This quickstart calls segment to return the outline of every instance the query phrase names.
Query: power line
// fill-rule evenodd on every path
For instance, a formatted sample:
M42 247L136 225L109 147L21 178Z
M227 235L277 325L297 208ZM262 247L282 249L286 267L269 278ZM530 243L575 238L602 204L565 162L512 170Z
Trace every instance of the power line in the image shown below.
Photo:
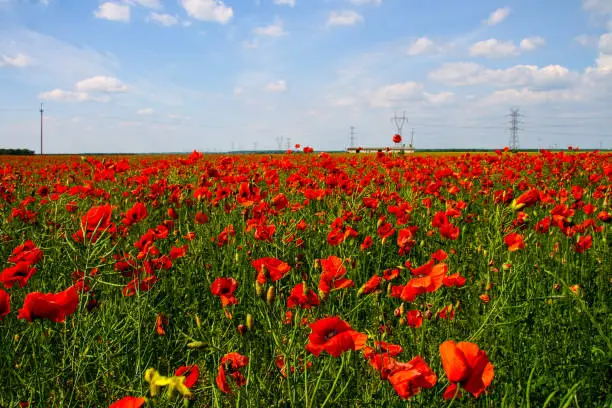
M349 147L355 147L355 139L356 141L355 134L355 128L354 126L350 126L350 138Z

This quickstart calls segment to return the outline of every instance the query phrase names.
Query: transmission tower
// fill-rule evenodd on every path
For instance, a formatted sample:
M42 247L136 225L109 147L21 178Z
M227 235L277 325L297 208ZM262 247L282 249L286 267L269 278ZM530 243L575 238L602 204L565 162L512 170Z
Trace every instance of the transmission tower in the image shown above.
M291 139L289 136L287 139L287 150L291 150Z
M43 131L44 111L44 105L42 102L40 105L40 151L41 156L43 153Z
M396 113L394 113L394 117L391 118L391 120L394 124L396 128L396 133L400 135L402 135L402 131L404 126L407 121L407 119L404 111L402 116L398 117Z
M415 147L414 146L414 140L415 128L412 128L411 136L410 147L411 148Z
M355 147L355 139L356 141L355 132L355 128L356 127L352 126L350 128L350 142L349 147Z
M278 146L278 150L282 150L283 144L283 140L284 140L283 136L280 136L276 138L276 141Z
M518 133L520 129L518 124L522 123L519 118L523 116L519 112L519 108L512 108L510 115L510 127L509 129L511 133L509 143L509 148L512 150L518 150L520 146Z

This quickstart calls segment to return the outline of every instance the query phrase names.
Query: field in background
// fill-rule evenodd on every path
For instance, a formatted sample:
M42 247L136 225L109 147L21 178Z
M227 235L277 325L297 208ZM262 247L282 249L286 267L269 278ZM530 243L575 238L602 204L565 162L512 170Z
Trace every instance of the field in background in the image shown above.
M0 406L182 406L388 407L405 405L404 399L419 406L548 407L610 406L612 351L611 286L612 154L588 152L499 153L422 153L400 156L369 154L187 155L36 156L0 158L0 262L0 372L4 373Z

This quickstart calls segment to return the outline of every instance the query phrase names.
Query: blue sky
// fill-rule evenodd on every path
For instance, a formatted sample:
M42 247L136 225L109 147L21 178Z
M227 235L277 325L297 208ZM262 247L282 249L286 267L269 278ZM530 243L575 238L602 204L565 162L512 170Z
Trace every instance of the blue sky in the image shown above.
M39 151L39 102L45 102L45 153L116 152L212 151L276 148L280 137L321 150L347 148L350 126L355 126L358 146L387 146L395 130L390 118L406 111L405 137L414 127L416 148L502 147L508 144L508 114L511 107L519 107L522 114L521 146L527 148L575 145L585 148L612 147L612 0L521 0L517 1L395 0L0 0L0 147L24 147Z

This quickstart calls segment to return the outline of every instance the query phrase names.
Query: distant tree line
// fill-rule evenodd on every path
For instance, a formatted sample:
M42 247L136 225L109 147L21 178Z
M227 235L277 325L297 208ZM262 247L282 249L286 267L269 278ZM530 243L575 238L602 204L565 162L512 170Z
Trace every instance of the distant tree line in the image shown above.
M12 149L0 148L0 155L34 155L35 151L28 149Z

